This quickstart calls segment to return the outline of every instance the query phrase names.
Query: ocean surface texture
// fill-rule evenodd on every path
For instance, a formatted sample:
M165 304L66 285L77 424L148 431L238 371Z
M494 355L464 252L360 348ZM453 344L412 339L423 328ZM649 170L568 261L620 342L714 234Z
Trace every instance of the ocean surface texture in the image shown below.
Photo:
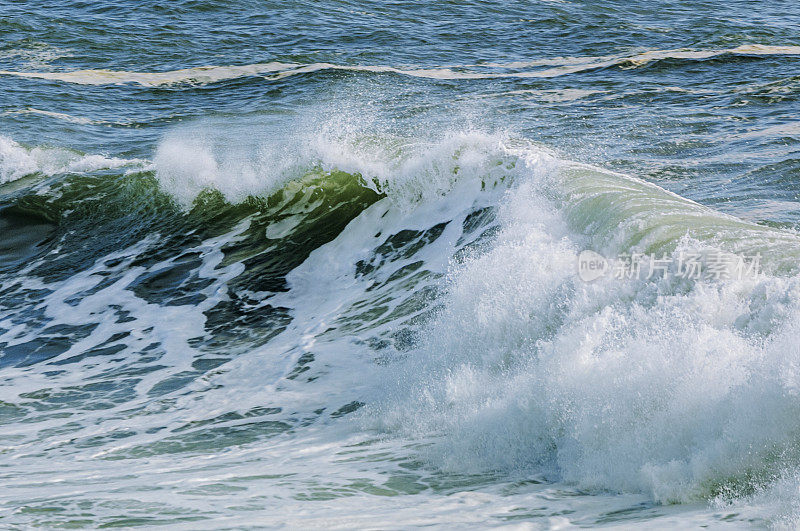
M0 527L343 528L476 527L796 528L800 520L800 8L796 1L642 0L441 1L62 0L57 2L0 0ZM578 256L594 256L600 277L586 282Z

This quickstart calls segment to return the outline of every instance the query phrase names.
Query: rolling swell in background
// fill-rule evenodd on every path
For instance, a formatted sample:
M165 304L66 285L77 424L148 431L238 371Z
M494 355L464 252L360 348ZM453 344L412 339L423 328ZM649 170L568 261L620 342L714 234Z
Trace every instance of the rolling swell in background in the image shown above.
M106 4L29 8L9 6L2 19L0 138L0 424L1 521L18 526L182 526L187 527L488 525L521 521L537 525L795 525L798 508L798 290L797 127L794 122L800 61L791 6L763 6L757 17L738 3L597 8L587 3L530 3L515 9L481 3L452 7L330 4L313 11L298 5L180 2L169 7L128 5L124 21ZM737 279L578 280L577 257L586 248L610 256L638 252L677 257L683 252L761 254L762 276Z

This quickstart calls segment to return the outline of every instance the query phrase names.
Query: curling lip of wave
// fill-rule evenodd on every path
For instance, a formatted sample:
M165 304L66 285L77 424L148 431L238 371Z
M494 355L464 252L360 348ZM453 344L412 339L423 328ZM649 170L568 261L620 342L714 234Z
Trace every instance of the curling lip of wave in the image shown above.
M631 54L579 57L560 57L523 62L456 65L449 67L419 68L403 68L375 65L339 65L328 63L301 64L276 62L223 66L205 66L161 72L135 72L98 69L88 69L65 72L28 72L0 70L0 75L6 75L51 80L88 85L118 85L132 83L150 87L184 83L207 84L236 78L261 75L276 79L293 75L325 70L332 70L383 73L391 73L429 79L458 80L504 78L551 78L591 70L616 66L639 67L654 61L669 59L701 60L724 55L772 56L777 55L800 56L800 46L792 46L748 44L732 48L704 50L677 49L671 50L654 50ZM466 71L471 68L512 70L541 67L531 71L502 72Z

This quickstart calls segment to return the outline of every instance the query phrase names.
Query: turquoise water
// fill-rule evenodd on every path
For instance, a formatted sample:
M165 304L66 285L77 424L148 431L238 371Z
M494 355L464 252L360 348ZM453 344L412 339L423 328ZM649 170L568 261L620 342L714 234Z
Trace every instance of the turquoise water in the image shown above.
M177 528L490 526L795 527L800 512L799 263L800 11L793 2L488 2L440 3L68 2L57 5L0 1L0 484L0 524L6 527L172 526ZM588 249L608 258L639 253L678 262L686 255L760 258L758 276L689 278L673 275L583 282L577 273L579 254Z

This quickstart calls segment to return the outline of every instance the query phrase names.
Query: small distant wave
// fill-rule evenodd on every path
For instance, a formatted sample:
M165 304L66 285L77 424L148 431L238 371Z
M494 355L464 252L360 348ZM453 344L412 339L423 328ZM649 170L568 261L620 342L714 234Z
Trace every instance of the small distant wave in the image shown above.
M53 175L69 172L90 172L105 169L115 168L144 163L137 159L124 159L93 154L83 154L72 150L55 147L38 147L28 148L8 137L0 135L0 184L14 181L26 176L36 174Z
M667 59L702 60L725 55L740 56L800 56L800 46L793 46L749 44L727 49L697 50L680 49L643 51L639 53L602 56L572 57L560 57L508 63L493 63L426 68L416 67L405 68L377 65L339 65L331 63L304 64L275 62L224 66L205 66L161 72L140 72L88 69L65 72L45 72L0 70L1 75L50 80L87 85L113 85L136 84L149 87L183 84L202 85L243 77L260 76L278 79L290 76L328 70L381 73L391 73L420 78L450 80L465 80L507 78L553 78L581 72L618 66L630 68L637 68L653 62Z
M136 72L95 69L79 70L67 72L28 72L0 71L0 75L9 75L59 81L87 85L116 85L132 83L150 87L184 83L203 84L208 84L230 79L280 72L284 72L288 69L299 65L283 63L264 63L238 66L207 66L162 72Z
M12 111L8 111L2 114L34 114L72 123L80 124L83 125L108 123L106 122L93 120L85 117L70 115L70 114L44 110L31 107L25 109Z

